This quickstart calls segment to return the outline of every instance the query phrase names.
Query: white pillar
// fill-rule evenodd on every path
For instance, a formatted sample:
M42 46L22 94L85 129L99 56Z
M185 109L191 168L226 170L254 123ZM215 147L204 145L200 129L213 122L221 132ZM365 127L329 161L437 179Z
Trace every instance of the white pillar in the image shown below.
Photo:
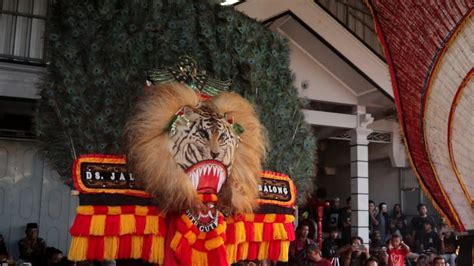
M351 138L350 144L351 174L351 206L352 210L351 219L352 224L351 233L352 236L359 236L363 239L365 244L369 244L369 216L368 212L369 190L368 150L368 146L369 142L367 138L372 131L372 130L365 127L373 121L373 117L369 114L365 114L365 108L359 106L355 111L358 116L358 127L349 131Z

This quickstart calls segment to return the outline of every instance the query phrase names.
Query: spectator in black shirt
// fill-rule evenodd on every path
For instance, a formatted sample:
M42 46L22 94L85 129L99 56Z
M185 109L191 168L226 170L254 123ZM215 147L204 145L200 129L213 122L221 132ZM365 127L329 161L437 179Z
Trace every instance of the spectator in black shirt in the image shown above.
M351 197L346 198L346 207L341 208L340 213L338 219L339 229L341 232L341 237L342 245L349 244L351 241Z
M324 233L328 233L330 231L331 225L331 213L333 210L333 201L326 200L325 202L324 200L324 205L322 221L322 229ZM337 209L335 212L337 213ZM337 227L337 222L336 225Z
M322 253L324 258L326 258L332 261L334 258L338 256L337 251L341 245L341 241L337 238L339 233L337 229L338 228L332 228L331 230L328 238L324 240L323 245Z
M455 263L456 257L456 249L458 248L459 244L457 238L455 234L447 225L443 224L441 229L440 236L441 244L440 253L443 258L448 262L449 262L450 266L454 266L457 264Z
M331 206L329 210L328 211L328 228L327 232L329 232L334 228L338 229L337 228L339 223L340 207L340 199L338 198L334 198L331 202Z
M338 226L341 231L343 227L343 222L344 218L352 216L351 215L351 197L348 197L346 200L346 206L341 208L340 208L339 212L338 221Z
M391 220L395 220L397 225L401 225L399 226L397 226L400 231L402 228L399 227L405 227L407 226L407 219L404 213L402 212L401 205L397 203L397 204L394 205L391 217Z
M436 253L440 251L441 246L441 242L440 238L437 233L433 230L431 221L425 221L423 224L424 230L423 232L417 240L419 247L419 251L420 253L428 250L436 251L433 253Z
M369 231L371 231L371 232L375 229L378 224L376 217L378 213L378 211L376 207L375 202L371 200L369 200Z
M45 255L46 265L49 266L55 266L60 265L64 258L62 251L53 247L48 247L47 249L46 247Z
M396 226L400 233L400 235L405 236L405 235L410 233L408 226L403 221L399 220L397 220L396 223L397 223Z
M43 257L45 253L46 248L46 244L43 239L38 237L38 227L37 223L28 223L25 231L26 237L20 240L19 243L20 259L24 260L24 261L32 263L33 266L40 265L43 263Z
M344 216L343 221L343 228L341 234L341 243L342 245L349 244L351 241L351 217L349 216Z
M386 250L386 247L384 247L385 242L384 244L382 241L380 232L377 230L375 230L371 232L370 237L370 255L371 257L375 257L378 261L383 261L384 250Z
M417 208L418 210L419 215L414 217L411 221L412 227L414 231L414 235L415 239L416 239L420 238L423 231L424 230L423 225L426 221L427 222L431 223L433 229L435 224L433 217L429 216L427 208L425 204L419 204Z

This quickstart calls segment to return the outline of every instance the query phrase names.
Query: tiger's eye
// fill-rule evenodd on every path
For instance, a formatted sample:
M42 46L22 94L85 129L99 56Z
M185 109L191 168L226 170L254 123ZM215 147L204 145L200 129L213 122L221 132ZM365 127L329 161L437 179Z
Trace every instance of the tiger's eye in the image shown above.
M226 134L225 133L221 133L219 137L220 142L221 141L225 140L226 136Z
M201 128L198 132L202 138L209 139L209 135L208 132L202 129Z

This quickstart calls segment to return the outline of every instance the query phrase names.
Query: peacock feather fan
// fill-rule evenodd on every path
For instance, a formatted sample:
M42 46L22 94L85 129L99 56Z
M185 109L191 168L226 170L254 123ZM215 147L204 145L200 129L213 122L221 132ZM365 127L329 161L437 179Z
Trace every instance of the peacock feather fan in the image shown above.
M294 179L301 195L312 188L315 165L315 139L300 110L305 104L298 98L297 91L292 84L287 41L255 21L229 7L225 7L212 0L144 0L140 1L118 0L99 1L93 0L56 1L47 31L49 64L47 73L39 84L41 96L36 122L39 144L45 156L62 177L69 181L73 161L76 156L87 153L99 153L114 154L123 153L121 142L122 130L130 110L136 99L142 92L148 71L158 67L174 66L181 55L189 55L212 76L220 80L232 80L231 89L239 93L257 106L260 118L267 130L270 143L265 169L287 173Z

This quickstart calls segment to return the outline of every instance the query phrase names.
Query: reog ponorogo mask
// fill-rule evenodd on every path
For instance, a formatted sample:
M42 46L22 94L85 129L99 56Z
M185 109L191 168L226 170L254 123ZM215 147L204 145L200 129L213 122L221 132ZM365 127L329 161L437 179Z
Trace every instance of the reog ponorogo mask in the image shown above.
M126 124L125 133L127 144L127 154L132 172L138 176L145 182L147 191L156 196L163 212L174 212L188 210L192 212L196 209L206 208L198 194L212 194L218 196L217 204L221 210L234 213L251 212L255 206L257 195L257 186L266 145L262 127L252 105L238 94L231 92L220 92L218 88L213 87L212 92L219 92L214 96L206 93L212 87L206 84L210 79L199 73L193 60L185 56L176 69L168 72L176 74L169 80L160 80L145 89L145 94L136 105L136 109ZM201 91L194 84L199 82L205 90ZM184 62L191 62L183 67Z
M236 93L227 92L231 83L213 79L197 69L197 65L191 57L182 57L176 68L152 70L143 95L139 100L125 127L124 133L126 156L116 155L84 155L77 159L73 168L74 183L81 194L76 219L71 229L73 237L69 256L72 260L141 259L149 262L167 265L226 265L241 260L261 260L266 259L286 261L290 241L294 239L293 212L295 197L294 185L287 176L270 172L262 172L261 165L264 158L266 145L263 129L251 104Z

